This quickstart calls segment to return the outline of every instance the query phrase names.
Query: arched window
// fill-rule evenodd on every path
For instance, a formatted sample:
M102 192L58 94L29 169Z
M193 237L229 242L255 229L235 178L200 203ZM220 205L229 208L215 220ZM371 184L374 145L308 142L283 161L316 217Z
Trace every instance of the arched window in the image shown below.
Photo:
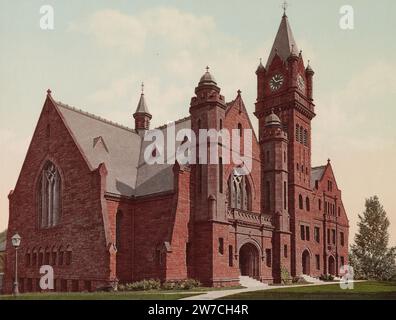
M45 250L44 260L44 264L47 265L51 264L50 263L50 257L51 253L50 248L47 247Z
M297 143L299 140L299 131L300 133L299 128L300 128L298 124L296 124L296 131L295 134Z
M65 261L66 259L65 263L66 265L70 265L72 261L72 249L69 245L66 250L66 254Z
M59 252L58 265L61 266L64 264L64 250L62 246L59 248Z
M309 211L310 211L310 201L308 197L306 197L306 210Z
M37 265L37 249L33 248L32 253L32 264L30 265L35 266Z
M52 249L51 264L53 266L57 265L57 256L58 256L57 252L57 248L54 246Z
M46 228L56 226L59 222L61 206L60 204L61 198L61 180L59 172L56 167L52 162L48 161L44 167L41 176L40 183L38 189L38 193L40 225L41 228Z
M318 199L318 206L320 211L321 209L322 206L321 205L321 199Z
M123 212L120 210L118 210L116 216L116 247L118 251L121 247L121 232L123 216Z
M249 183L245 175L239 175L233 172L230 176L228 183L228 190L227 194L228 200L228 207L233 208L247 210L251 210L251 191Z
M25 266L28 267L31 265L31 255L30 250L27 250L26 254L25 255Z
M303 198L301 194L299 196L299 209L301 209L302 211L303 207Z
M42 266L44 262L44 250L43 248L39 248L38 262L38 266Z

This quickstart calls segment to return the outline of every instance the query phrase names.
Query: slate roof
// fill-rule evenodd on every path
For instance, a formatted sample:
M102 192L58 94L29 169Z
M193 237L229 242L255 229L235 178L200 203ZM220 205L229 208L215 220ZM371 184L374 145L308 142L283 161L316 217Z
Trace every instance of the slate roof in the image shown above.
M277 53L280 58L285 62L292 52L292 47L294 53L298 54L299 51L292 32L287 16L283 15L280 25L273 44L266 66L266 69L268 69L276 53Z
M141 113L150 114L145 100L144 93L141 93L141 96L135 113Z
M163 192L173 190L173 174L172 170L173 164L151 165L146 164L144 160L144 153L145 147L152 142L145 142L141 136L134 130L83 111L59 102L54 101L61 115L71 132L75 140L88 162L92 169L97 168L100 163L104 162L108 172L106 184L106 191L113 194L131 197L132 196L139 196ZM176 132L183 128L191 128L190 118L188 117L175 122ZM163 130L166 140L166 125L157 129Z
M311 170L311 186L312 188L315 186L315 182L316 180L320 181L326 168L326 165L322 165L324 166L312 167Z

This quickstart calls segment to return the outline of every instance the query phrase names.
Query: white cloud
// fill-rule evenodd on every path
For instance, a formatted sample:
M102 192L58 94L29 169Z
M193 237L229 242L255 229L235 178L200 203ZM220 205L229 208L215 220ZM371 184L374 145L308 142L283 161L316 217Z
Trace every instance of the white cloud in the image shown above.
M101 45L107 47L125 50L131 53L140 53L144 52L148 38L159 38L166 39L168 43L177 47L191 47L208 48L210 39L207 35L211 34L215 28L214 18L207 16L198 17L192 14L181 11L175 8L157 8L144 11L136 15L128 15L112 9L107 9L99 11L91 15L88 19L76 23L72 23L69 27L69 31L78 31L94 37L97 42Z

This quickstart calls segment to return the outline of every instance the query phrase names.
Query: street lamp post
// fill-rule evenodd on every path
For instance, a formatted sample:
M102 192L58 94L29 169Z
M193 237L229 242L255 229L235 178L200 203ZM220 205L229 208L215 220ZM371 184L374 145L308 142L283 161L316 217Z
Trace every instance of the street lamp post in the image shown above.
M18 249L20 245L21 241L21 238L17 232L11 239L13 247L15 248L15 278L13 290L14 295L18 295L19 294L18 275Z

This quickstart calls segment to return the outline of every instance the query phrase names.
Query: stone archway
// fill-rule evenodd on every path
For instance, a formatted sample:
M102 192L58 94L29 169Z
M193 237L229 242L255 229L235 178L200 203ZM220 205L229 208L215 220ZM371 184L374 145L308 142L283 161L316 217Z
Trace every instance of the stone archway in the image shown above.
M328 261L328 268L329 274L333 275L337 274L336 273L335 258L333 256L329 256Z
M310 273L310 254L308 250L304 250L302 254L302 273L306 275L309 275Z
M242 276L248 276L254 278L259 278L259 251L256 246L251 243L247 243L243 245L242 246L239 251L239 262L240 272Z

